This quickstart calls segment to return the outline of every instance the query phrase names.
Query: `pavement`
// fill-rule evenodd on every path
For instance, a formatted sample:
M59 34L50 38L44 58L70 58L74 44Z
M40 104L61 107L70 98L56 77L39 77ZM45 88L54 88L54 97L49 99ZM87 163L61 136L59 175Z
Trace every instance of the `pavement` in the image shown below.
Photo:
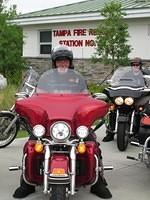
M137 157L137 153L139 152L139 147L132 146L129 144L127 149L125 152L121 152L117 149L116 138L114 141L105 143L101 141L105 134L105 127L103 126L96 132L98 139L101 144L104 165L113 165L114 169L110 171L105 171L105 177L108 183L108 186L113 196L110 200L138 200L136 199L149 200L150 198L150 170L142 163L135 161L126 159L127 154L128 155ZM8 170L9 166L21 165L23 143L24 144L27 139L24 139L16 139L12 144L5 148L0 150L0 200L15 200L12 196L14 190L18 187L21 171L12 171L14 172ZM78 199L87 200L97 200L102 199L95 196L89 192L89 187L81 188L75 195L70 197L70 200L80 200ZM49 199L48 195L44 195L42 191L42 187L36 187L36 193L32 194L22 200L47 200Z

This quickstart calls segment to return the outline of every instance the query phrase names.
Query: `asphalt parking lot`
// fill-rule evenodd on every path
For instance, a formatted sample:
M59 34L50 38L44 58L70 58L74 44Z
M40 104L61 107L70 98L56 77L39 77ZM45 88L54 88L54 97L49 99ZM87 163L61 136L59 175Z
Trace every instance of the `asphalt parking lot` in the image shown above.
M113 195L112 200L138 200L136 199L149 200L150 198L150 169L146 168L145 164L135 161L126 159L126 155L136 156L140 148L133 146L129 145L126 152L121 152L117 149L116 140L112 142L105 143L101 142L104 135L105 129L103 126L101 129L97 131L98 140L100 141L103 154L104 165L113 165L114 169L111 171L105 171L105 177L108 183L110 189ZM0 200L13 200L12 194L16 188L19 184L19 179L21 171L16 171L10 172L8 169L9 166L16 165L20 165L22 156L22 148L24 143L27 139L16 139L12 144L5 148L0 150ZM79 199L86 200L96 200L101 199L89 193L89 187L81 188L78 193L71 197L70 200L75 200ZM23 199L30 200L48 200L49 198L42 193L42 188L37 186L37 192Z

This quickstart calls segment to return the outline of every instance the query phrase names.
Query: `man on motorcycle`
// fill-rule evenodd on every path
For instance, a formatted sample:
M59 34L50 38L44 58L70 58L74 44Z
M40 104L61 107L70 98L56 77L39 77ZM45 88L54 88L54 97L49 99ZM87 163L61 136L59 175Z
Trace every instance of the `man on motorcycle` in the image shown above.
M130 63L134 74L136 74L138 76L138 73L141 72L142 72L143 75L149 75L150 73L147 69L143 69L142 66L143 64L141 58L137 57L135 57L132 61L131 59L131 63ZM114 137L115 133L113 131L114 129L116 116L114 112L111 112L109 116L109 119L111 120L109 120L111 124L110 123L110 127L113 127L111 131L110 129L106 131L107 133L107 134L103 139L102 141L105 142L113 141L114 139ZM136 106L142 105L141 106L146 104L147 102L148 100L149 102L150 96L143 96L143 97L138 100L140 101L137 101ZM138 81L138 77L137 78Z
M58 71L60 74L64 74L67 70L68 69L74 69L73 62L72 64L73 58L73 54L71 49L66 46L60 46L53 49L51 57L52 61L52 67L58 69ZM111 198L112 196L108 188L107 189L107 184L104 177L103 178L103 174L99 173L99 176L97 182L93 185L91 187L90 191L97 196L103 198ZM15 191L13 195L14 198L24 198L30 194L35 192L35 186L30 185L25 182L22 176L21 175L20 187L18 187ZM74 81L72 78L70 81ZM77 81L81 81L79 80L74 80ZM31 135L32 139L34 138ZM75 78L77 77L72 77Z

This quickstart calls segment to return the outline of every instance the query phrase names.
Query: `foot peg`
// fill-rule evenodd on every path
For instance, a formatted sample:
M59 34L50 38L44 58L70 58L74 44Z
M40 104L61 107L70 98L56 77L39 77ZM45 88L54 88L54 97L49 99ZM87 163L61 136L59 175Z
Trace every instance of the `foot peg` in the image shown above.
M137 142L132 141L131 144L131 145L139 147L141 145Z
M9 166L9 171L13 171L20 170L23 168L20 166L11 166L10 168Z
M104 166L103 169L106 170L113 170L114 169L113 166Z
M127 156L127 160L128 159L139 161L138 160L137 158L131 156Z

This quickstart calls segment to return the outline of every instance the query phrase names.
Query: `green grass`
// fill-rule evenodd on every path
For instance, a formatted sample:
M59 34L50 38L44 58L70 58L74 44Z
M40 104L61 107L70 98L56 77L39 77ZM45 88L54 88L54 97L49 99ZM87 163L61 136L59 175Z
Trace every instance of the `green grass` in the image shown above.
M17 133L17 137L15 138L21 138L28 137L28 132L26 131L21 130Z

